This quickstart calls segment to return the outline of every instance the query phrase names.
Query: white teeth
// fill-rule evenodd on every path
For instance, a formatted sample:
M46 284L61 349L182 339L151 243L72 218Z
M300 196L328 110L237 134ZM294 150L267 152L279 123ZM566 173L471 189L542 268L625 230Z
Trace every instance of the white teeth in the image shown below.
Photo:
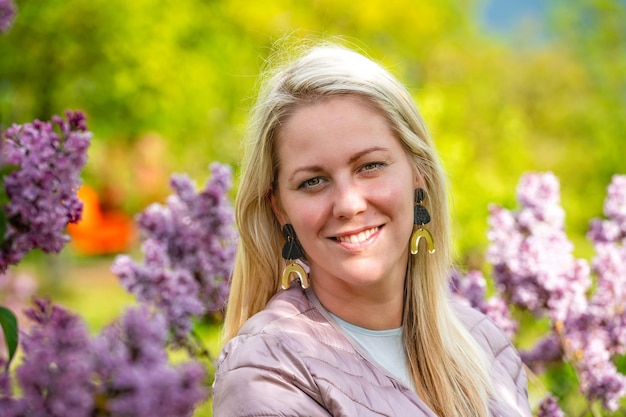
M360 243L366 241L373 234L378 230L378 226L361 232L357 234L337 237L337 240L341 242L352 243Z

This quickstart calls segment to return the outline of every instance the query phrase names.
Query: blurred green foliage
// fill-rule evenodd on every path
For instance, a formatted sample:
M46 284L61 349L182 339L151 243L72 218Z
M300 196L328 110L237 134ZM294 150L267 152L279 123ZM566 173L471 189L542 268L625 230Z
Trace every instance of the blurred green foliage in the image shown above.
M547 28L523 21L506 36L486 32L479 22L481 3L446 0L441 2L320 0L305 2L278 0L260 2L184 0L49 0L45 2L17 0L18 14L12 30L0 40L0 126L50 117L68 108L85 110L95 137L85 180L110 198L110 202L134 213L167 193L167 178L172 171L185 171L203 181L209 161L218 160L236 166L247 112L253 101L258 73L276 41L290 34L292 39L342 37L391 69L412 91L439 146L451 180L459 259L471 266L480 266L486 242L486 215L489 202L513 204L516 181L524 171L554 171L561 180L570 234L580 253L587 256L590 249L584 238L589 218L600 216L604 192L613 173L626 172L624 144L626 96L626 14L623 2L602 0L552 1ZM150 187L141 182L154 175Z
M438 145L449 176L453 201L458 260L467 267L482 268L486 245L487 207L492 202L514 207L516 182L526 171L553 171L560 179L570 238L574 241L578 256L591 257L591 247L584 237L591 217L600 217L606 188L613 173L626 173L626 5L620 0L550 1L544 27L539 22L523 21L506 35L486 31L479 20L483 2L458 0L426 1L266 0L262 1L190 0L17 0L18 13L12 29L0 39L0 128L37 119L45 120L70 108L86 111L90 128L95 134L84 179L104 196L106 204L134 213L168 194L167 179L172 172L186 172L203 183L211 160L232 164L236 171L240 153L239 144L256 91L257 77L275 42L290 34L290 42L305 38L332 39L338 36L383 64L409 86ZM572 380L562 372L548 379L558 386L558 378Z

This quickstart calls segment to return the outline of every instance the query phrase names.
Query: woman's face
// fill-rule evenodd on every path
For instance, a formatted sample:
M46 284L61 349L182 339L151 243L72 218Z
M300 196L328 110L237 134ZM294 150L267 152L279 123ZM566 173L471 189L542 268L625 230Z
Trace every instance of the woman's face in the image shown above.
M280 224L291 223L306 254L312 285L318 295L322 292L332 296L365 295L383 297L392 292L396 295L402 291L408 258L408 246L413 224L414 189L419 185L418 177L406 153L384 117L363 99L357 96L335 96L298 108L282 127L278 139L277 148L279 163L277 180L279 185L271 197L272 206Z

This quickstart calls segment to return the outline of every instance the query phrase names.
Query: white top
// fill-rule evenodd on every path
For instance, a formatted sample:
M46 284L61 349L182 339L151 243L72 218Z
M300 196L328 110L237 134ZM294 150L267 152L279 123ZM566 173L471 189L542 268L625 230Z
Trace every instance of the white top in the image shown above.
M331 313L331 315L345 332L372 358L392 375L409 387L415 391L415 387L412 379L410 375L406 353L402 338L403 327L386 330L371 330L354 325L343 320Z

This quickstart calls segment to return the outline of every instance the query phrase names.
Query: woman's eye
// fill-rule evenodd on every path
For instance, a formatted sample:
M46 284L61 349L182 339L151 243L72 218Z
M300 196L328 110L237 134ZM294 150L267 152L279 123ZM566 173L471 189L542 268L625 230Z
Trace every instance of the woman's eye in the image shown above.
M367 163L362 166L362 170L367 172L370 171L374 171L384 166L384 163L380 162L370 162L372 163Z
M315 177L302 182L299 188L304 189L308 189L313 188L321 184L322 181L320 177Z

